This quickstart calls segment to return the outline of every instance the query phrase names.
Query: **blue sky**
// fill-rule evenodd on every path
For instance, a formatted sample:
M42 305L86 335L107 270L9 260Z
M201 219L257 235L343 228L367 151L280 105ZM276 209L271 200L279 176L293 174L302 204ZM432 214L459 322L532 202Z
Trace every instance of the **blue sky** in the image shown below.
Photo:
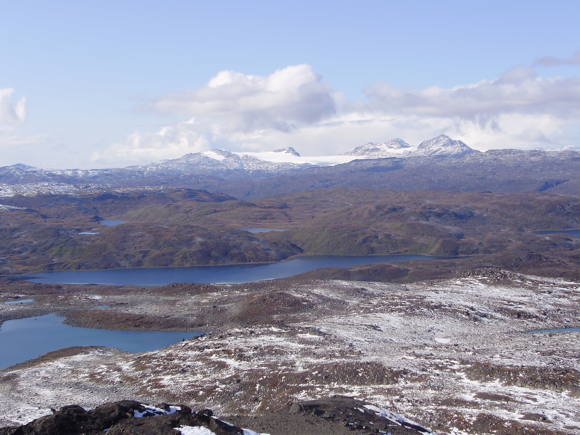
M0 95L0 165L22 161L41 166L114 166L169 157L213 147L258 150L293 145L306 154L342 152L369 140L380 141L399 135L412 142L443 132L462 138L478 148L579 146L580 137L574 100L579 93L580 63L574 56L580 50L579 1L319 1L315 2L229 1L216 2L176 1L25 1L0 3L0 89L13 90ZM490 101L484 106L455 107L464 94L453 89L499 79L518 66L517 84L484 86L472 99ZM208 94L207 83L225 69L242 75L228 77L227 88ZM286 79L285 84L273 102L270 97L270 83ZM516 100L520 91L527 104L502 105L507 93ZM288 70L280 79L271 74L298 65L308 67ZM328 102L312 110L312 100ZM442 90L434 95L426 90L435 86ZM254 103L236 100L251 95ZM446 109L438 107L438 97L445 101ZM554 60L537 63L538 59L550 56ZM525 133L531 124L538 131Z

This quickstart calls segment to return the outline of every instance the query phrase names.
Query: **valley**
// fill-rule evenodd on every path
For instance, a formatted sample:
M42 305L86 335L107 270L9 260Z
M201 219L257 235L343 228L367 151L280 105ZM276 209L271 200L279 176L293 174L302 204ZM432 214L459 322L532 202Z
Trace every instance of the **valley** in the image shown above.
M0 233L5 241L0 248L0 270L6 275L44 271L198 266L277 262L304 256L426 255L448 257L470 257L466 261L478 265L493 265L525 272L535 270L540 262L544 273L577 277L578 247L580 240L568 233L541 234L551 229L556 231L580 227L580 199L572 195L556 195L536 192L508 193L407 192L352 189L317 190L250 201L241 201L230 196L183 188L156 191L140 190L84 195L40 195L32 197L16 197L4 200L7 209L0 210ZM105 218L123 221L121 225L110 226L99 224ZM285 231L250 232L242 228L271 228Z

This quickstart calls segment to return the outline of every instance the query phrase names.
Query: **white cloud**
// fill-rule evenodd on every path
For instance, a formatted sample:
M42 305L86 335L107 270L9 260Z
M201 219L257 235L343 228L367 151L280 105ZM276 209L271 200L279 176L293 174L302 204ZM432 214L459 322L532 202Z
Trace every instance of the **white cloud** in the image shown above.
M435 86L416 90L406 90L383 83L370 88L362 101L349 101L332 89L307 64L284 68L262 77L231 71L220 72L203 87L195 91L162 97L153 104L154 110L188 117L192 119L163 127L152 133L135 132L122 143L114 145L94 156L95 163L116 162L138 163L174 157L213 148L253 151L269 150L284 146L293 146L306 155L342 153L368 141L382 141L399 136L413 144L440 134L448 134L482 150L497 148L556 148L579 145L580 141L580 78L542 77L529 67L514 68L496 79L448 88Z
M477 83L449 88L431 87L419 90L406 91L384 84L377 85L367 91L371 106L387 113L400 113L439 117L455 117L486 122L495 116L510 113L533 114L543 114L548 113L564 117L577 117L580 113L580 78L540 77L530 68L521 67L510 70L495 80L485 80Z
M171 125L164 126L155 132L135 132L128 136L123 143L114 144L104 150L93 153L91 160L101 166L119 166L129 164L135 164L177 157L189 153L202 151L211 148L215 139L210 132L197 125L194 119Z
M0 88L0 131L12 129L17 125L26 119L26 98L24 97L17 99L13 98L14 90L10 88Z
M174 113L196 118L200 122L220 123L224 131L253 131L257 129L274 129L284 131L290 131L301 126L311 124L335 113L335 103L331 90L312 69L309 65L297 65L284 68L265 76L251 75L233 71L221 71L208 82L206 86L191 92L166 96L155 102L154 106L158 111Z
M154 102L153 107L156 111L187 116L190 120L162 127L158 131L148 133L134 132L122 143L115 144L93 155L93 161L100 165L110 162L123 162L139 163L166 158L171 158L216 147L229 148L251 148L257 138L261 138L265 133L278 132L290 134L333 115L336 111L335 96L332 91L308 65L297 65L284 68L265 76L250 75L232 71L221 71L203 87L194 91L166 96Z

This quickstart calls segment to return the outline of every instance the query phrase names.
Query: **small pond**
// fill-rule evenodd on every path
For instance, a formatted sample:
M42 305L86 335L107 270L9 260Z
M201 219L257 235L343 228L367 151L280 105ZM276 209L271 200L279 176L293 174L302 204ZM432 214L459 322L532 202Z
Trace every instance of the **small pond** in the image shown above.
M15 299L17 300L5 301L4 304L7 305L14 305L30 303L34 302L34 299Z
M52 351L73 346L102 346L113 347L130 352L144 352L159 349L183 340L203 334L199 332L132 331L110 330L74 327L63 323L63 318L55 314L49 314L41 316L5 321L0 327L0 369L37 357Z
M539 231L535 231L536 234L567 234L576 237L580 237L580 229L573 229L571 230L551 230Z
M99 222L101 225L113 227L116 226L126 223L126 221L118 220L102 220Z

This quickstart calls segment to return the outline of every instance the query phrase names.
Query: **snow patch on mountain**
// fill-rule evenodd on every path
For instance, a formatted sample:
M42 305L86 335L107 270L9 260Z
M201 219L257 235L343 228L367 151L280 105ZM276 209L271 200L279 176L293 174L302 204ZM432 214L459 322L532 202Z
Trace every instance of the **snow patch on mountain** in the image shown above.
M104 186L88 185L79 186L65 183L40 182L38 183L10 184L0 184L0 197L29 196L33 196L43 194L47 194L60 195L64 194L69 195L78 194L86 192L97 191Z
M400 158L417 157L460 157L472 153L479 152L471 148L461 141L452 139L445 135L441 135L436 137L422 142L418 146L413 146L401 139L393 139L384 143L370 143L356 147L350 154L359 158L383 158L396 157Z
M215 150L212 150L201 153L204 155L215 160L222 161L227 157L222 154L223 153L218 152Z
M400 157L406 157L412 152L413 147L403 140L398 138L396 138L387 142L381 143L377 143L371 142L357 147L348 154L354 156L366 158L377 158Z

